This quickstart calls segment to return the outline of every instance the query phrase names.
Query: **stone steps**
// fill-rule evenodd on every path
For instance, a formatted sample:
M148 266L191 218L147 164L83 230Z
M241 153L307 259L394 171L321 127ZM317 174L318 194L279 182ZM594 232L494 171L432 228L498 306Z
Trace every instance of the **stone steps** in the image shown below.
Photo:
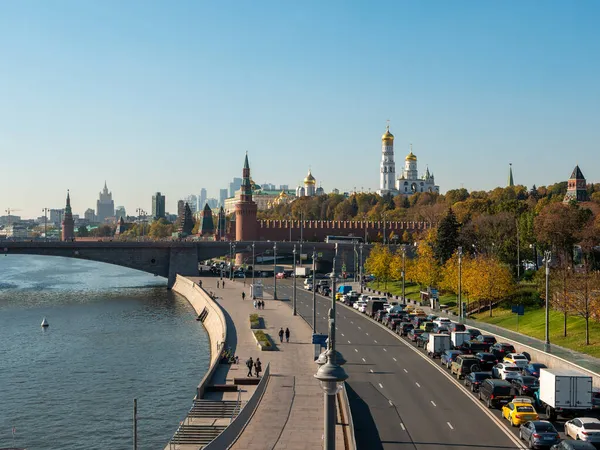
M198 400L194 400L194 404L187 417L198 418L227 418L236 417L241 407L237 401L217 401L197 399Z
M206 445L217 437L226 427L224 426L202 425L181 425L173 437L170 442L174 444L191 444Z

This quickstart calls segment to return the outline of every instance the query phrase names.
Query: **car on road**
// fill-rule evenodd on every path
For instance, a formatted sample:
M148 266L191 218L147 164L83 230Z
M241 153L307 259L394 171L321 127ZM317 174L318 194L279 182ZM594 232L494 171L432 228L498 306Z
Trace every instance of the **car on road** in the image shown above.
M402 319L400 318L395 318L390 321L388 321L387 327L391 330L395 332L402 322Z
M472 372L465 376L464 383L465 387L469 389L473 392L478 392L480 384L487 379L492 378L492 372Z
M441 326L441 325L448 326L452 323L450 319L442 317L438 317L432 321L434 322L434 323Z
M472 371L480 371L478 366L479 360L472 355L466 355L462 354L464 355L460 355L452 362L450 372L451 370L451 375L456 375L457 379L460 379L467 375Z
M447 326L450 332L456 332L465 331L466 329L465 325L463 324L458 323L454 322L449 323L451 324L447 324Z
M428 321L432 321L432 322L436 320L440 316L438 316L434 314L429 314L428 316L427 314L426 320Z
M491 353L483 352L479 352L474 355L479 361L479 365L482 371L486 372L487 371L491 371L492 367L498 363L496 356Z
M515 348L511 344L505 343L497 342L490 347L489 352L495 354L498 360L502 360L507 354L516 352Z
M527 443L530 449L543 448L557 444L561 441L559 433L551 422L544 420L535 420L533 421L529 421L521 425L519 432L519 438Z
M284 272L280 272L275 275L276 280L277 279L283 279L287 278L287 274Z
M549 448L552 450L595 450L596 448L594 445L588 442L568 440L564 440L559 443Z
M358 301L354 303L353 308L358 310L359 308L360 307L366 305L367 303L363 301Z
M516 395L525 396L529 396L533 397L535 392L539 391L539 380L535 377L527 375L519 375L510 381L513 387L513 393Z
M524 374L539 378L540 374L540 369L548 367L545 364L541 363L530 363L523 370Z
M490 346L491 346L496 343L496 339L494 336L490 335L485 335L481 334L477 336L476 340L484 343Z
M492 368L492 373L495 378L505 380L510 380L516 378L520 373L519 367L514 364L502 362L503 363L499 363Z
M408 332L414 328L414 327L411 322L402 321L399 326L396 327L396 333L402 336L407 336Z
M481 333L479 330L471 328L467 328L466 332L467 331L469 333L471 341L472 340L476 340L479 335L481 335Z
M459 349L463 351L464 353L473 354L473 355L480 352L485 352L487 345L488 344L475 340L471 341L464 342L460 345Z
M512 401L506 404L502 408L502 417L509 421L510 425L514 427L521 425L528 421L534 421L539 420L539 416L535 410L532 399L525 397L515 397Z
M511 401L514 398L511 394L511 385L508 381L490 378L483 381L479 387L478 396L479 399L485 402L488 408L492 408L500 406Z
M581 417L570 420L565 423L565 434L573 439L588 442L595 444L600 443L600 421L596 418Z
M357 308L358 310L358 311L362 313L366 313L367 309L367 304L362 304Z
M424 331L423 330L415 329L414 328L408 332L407 336L410 342L416 343L417 339L420 335L424 333Z
M429 340L429 334L428 332L424 332L420 334L416 340L416 343L417 347L424 348L426 347L427 343Z
M442 353L442 354L440 358L442 366L443 365L445 365L449 370L450 368L452 363L459 355L463 354L463 352L459 350L447 350Z
M433 322L432 322L425 321L421 323L419 328L422 329L428 333L433 332L434 326L435 326Z
M503 358L503 362L510 363L514 364L522 370L529 364L529 362L526 356L520 353L509 353Z
M443 325L439 325L435 324L433 330L434 333L439 334L450 334L450 332L447 327Z

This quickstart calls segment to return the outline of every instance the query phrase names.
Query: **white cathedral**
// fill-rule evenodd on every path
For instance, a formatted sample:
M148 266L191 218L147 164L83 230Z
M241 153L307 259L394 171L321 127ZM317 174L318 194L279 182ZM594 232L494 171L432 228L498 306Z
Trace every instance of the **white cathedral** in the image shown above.
M417 158L412 151L412 143L410 152L405 159L405 164L401 174L397 179L396 176L393 147L394 140L394 136L390 133L388 124L386 131L382 136L382 157L380 167L380 186L376 193L383 196L387 194L396 195L400 194L405 195L411 195L418 192L426 192L439 193L439 186L435 185L434 177L433 173L430 173L428 168L423 176L419 179L417 168Z

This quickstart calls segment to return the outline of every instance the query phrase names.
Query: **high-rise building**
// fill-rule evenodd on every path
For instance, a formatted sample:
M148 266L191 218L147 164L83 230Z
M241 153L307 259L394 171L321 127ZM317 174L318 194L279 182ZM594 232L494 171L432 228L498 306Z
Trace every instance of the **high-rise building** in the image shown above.
M237 190L240 189L242 182L242 178L238 178L234 177L231 183L229 183L229 197L234 197Z
M61 237L62 241L73 241L75 237L74 230L74 220L72 215L72 211L70 201L70 195L68 191L66 201L66 205L64 211L64 218L62 222L62 233Z
M289 185L280 185L279 188L280 191L285 191L289 190Z
M85 210L84 216L85 220L89 222L90 223L96 222L96 217L95 212L93 209L89 208Z
M51 223L55 225L59 225L62 221L62 217L63 211L62 209L50 209L50 214L49 223Z
M199 210L198 209L198 197L195 195L191 194L184 198L184 202L188 204L190 209L192 213L194 213Z
M125 219L127 217L126 215L126 211L124 207L125 206L118 206L115 213L115 216L117 220L121 217Z
M98 222L104 222L108 218L114 217L115 211L114 202L112 198L112 193L108 191L106 181L103 190L99 195L99 199L97 202L97 214L96 214Z
M165 218L165 196L160 193L161 192L156 192L156 194L152 196L152 215L154 219Z
M206 204L208 204L211 209L214 209L218 207L218 200L215 198L208 198L205 203Z
M183 200L178 200L177 205L177 214L178 220L182 221L184 216L185 210L185 201Z
M227 197L228 191L227 189L220 189L219 200L219 206L223 207L225 205L225 201Z
M206 203L207 197L207 192L205 188L202 188L200 192L200 194L198 198L197 211L202 211Z

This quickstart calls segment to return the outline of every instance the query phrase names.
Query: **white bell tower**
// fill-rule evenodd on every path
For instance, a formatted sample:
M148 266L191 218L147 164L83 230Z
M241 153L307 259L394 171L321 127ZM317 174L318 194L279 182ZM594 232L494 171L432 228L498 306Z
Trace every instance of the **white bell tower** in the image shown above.
M387 124L386 131L382 136L382 156L380 166L380 184L378 192L379 195L384 195L389 193L393 193L396 191L395 180L395 167L393 147L394 137L389 130L389 123Z

